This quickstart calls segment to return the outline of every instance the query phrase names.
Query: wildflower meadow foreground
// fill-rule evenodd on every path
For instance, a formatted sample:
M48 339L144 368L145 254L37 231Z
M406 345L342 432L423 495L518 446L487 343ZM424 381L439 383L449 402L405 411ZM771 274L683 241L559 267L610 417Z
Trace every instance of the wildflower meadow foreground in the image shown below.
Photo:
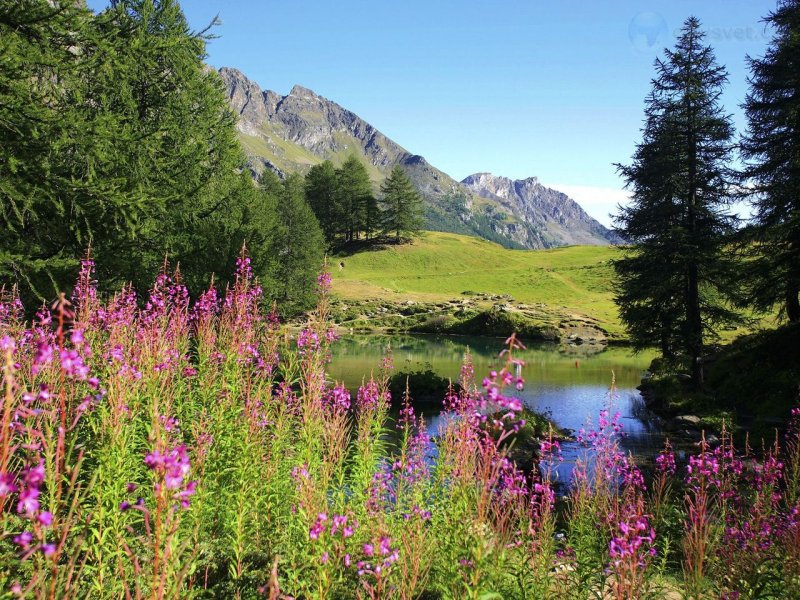
M0 362L3 368L0 420L0 593L7 598L475 598L800 598L800 410L796 410L788 432L757 452L735 450L727 436L713 449L702 443L685 464L667 446L646 474L620 449L621 428L611 409L579 437L586 450L565 496L556 498L554 475L561 449L552 436L538 442L538 469L523 473L507 456L518 430L525 427L515 389L523 383L516 373L518 342L512 336L501 353L505 367L476 381L467 355L459 382L443 400L449 416L432 438L409 398L389 398L390 352L354 395L325 377L330 345L336 337L327 318L328 276L321 275L318 309L293 340L273 316L262 311L261 290L251 277L248 258L240 258L235 285L220 296L212 287L192 304L179 276L162 273L141 305L129 287L105 301L95 294L91 261L86 259L72 299L63 298L27 324L12 293L0 303Z

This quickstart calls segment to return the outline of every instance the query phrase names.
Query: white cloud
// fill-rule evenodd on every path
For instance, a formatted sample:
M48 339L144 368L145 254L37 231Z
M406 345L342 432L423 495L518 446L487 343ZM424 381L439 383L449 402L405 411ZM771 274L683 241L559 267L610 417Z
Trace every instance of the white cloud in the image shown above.
M571 185L553 184L547 186L564 193L577 202L590 215L607 227L612 226L612 219L610 215L616 213L618 205L627 205L630 201L630 193L622 189Z

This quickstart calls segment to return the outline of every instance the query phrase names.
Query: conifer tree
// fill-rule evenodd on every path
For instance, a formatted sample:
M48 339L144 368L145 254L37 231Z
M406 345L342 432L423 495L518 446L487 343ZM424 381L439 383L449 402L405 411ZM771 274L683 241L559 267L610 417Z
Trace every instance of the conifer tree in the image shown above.
M656 76L646 103L643 139L637 146L632 165L618 167L633 193L632 205L621 209L617 219L619 233L632 244L625 256L615 262L619 291L615 300L636 347L658 345L666 356L677 355L689 363L694 384L700 386L703 380L701 359L705 339L714 333L717 326L738 321L723 299L734 294L730 276L734 265L726 246L735 221L725 210L730 199L731 175L728 166L732 150L733 128L719 101L727 77L725 69L717 64L712 49L704 44L699 21L692 16L685 22L675 48L656 60Z
M746 163L743 175L746 181L746 188L751 190L755 213L754 226L750 228L749 247L756 255L748 264L748 299L757 309L766 310L781 304L784 316L791 322L800 322L800 2L796 0L782 0L775 11L766 18L775 34L763 59L748 58L751 72L749 93L744 104L748 121L748 129L742 143L742 153Z
M177 0L117 0L93 21L98 37L108 41L109 47L97 47L105 53L89 57L103 67L85 83L94 105L116 117L118 141L108 146L105 161L94 167L94 178L117 181L121 190L139 201L143 207L137 235L121 239L105 238L96 241L100 280L134 281L140 287L150 280L166 255L185 266L181 269L194 292L204 288L212 268L219 269L231 257L217 253L231 241L228 235L244 205L255 208L254 190L245 187L239 174L245 163L235 129L235 119L226 102L221 79L204 64L207 33L191 31ZM232 261L216 276L224 280L234 266ZM201 230L220 238L202 238L190 233ZM205 253L208 263L196 259Z
M337 177L336 170L332 162L327 160L310 168L305 179L305 188L306 198L317 219L329 245L333 243L338 229L337 220L341 212L337 206Z
M254 255L265 255L256 245L266 243L256 224L274 217L274 211L242 173L245 161L219 76L204 64L207 33L191 31L176 0L118 0L97 16L73 0L24 0L0 4L0 174L0 283L21 283L24 293L46 299L70 288L78 258L92 245L100 281L113 288L129 280L144 290L166 257L179 263L192 292L205 287L212 271L223 281L231 273L242 238L254 240L248 247Z
M273 281L274 290L273 295L283 314L295 314L312 307L316 299L316 278L322 267L324 256L324 241L322 232L315 216L305 199L303 177L293 173L283 183L283 191L277 203L277 220L271 253L275 262Z
M394 234L396 240L400 240L401 236L415 235L421 230L423 222L421 198L411 181L401 166L397 165L393 169L390 175L384 182L381 188L382 195L381 204L382 228L385 233Z
M357 240L361 232L366 232L371 225L369 221L370 213L374 208L376 201L373 194L372 186L367 169L355 155L351 155L337 171L337 177L336 204L338 212L337 219L340 231L345 242Z
M116 118L95 108L89 112L83 83L94 66L86 59L89 47L97 42L88 34L93 15L74 0L15 0L0 2L0 172L0 283L18 284L29 305L54 296L73 280L79 258L95 238L115 235L121 237L131 234L140 208L135 200L119 190L117 180L92 177L94 165L104 160L107 144L114 136Z

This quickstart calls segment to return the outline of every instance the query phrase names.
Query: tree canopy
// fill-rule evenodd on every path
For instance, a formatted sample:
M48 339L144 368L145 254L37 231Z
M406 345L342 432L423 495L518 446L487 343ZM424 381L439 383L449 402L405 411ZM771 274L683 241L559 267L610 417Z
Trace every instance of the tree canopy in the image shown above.
M394 235L397 241L403 236L415 235L421 230L423 223L422 199L413 184L401 166L396 165L391 172L390 176L385 180L381 188L382 196L380 205L381 211L381 225L384 233Z
M800 322L800 3L796 0L782 0L777 9L766 18L775 34L765 55L762 59L748 59L751 68L750 87L744 106L747 118L748 128L741 145L745 166L743 171L744 187L751 192L755 216L753 227L748 229L747 246L753 256L747 265L748 301L758 309L767 310L779 304L785 317L792 322Z
M714 335L718 326L737 322L738 318L724 300L734 294L731 275L735 264L726 248L735 221L726 210L731 197L732 175L728 165L733 151L733 127L719 100L727 77L724 67L718 66L712 48L703 45L704 36L697 19L692 17L685 22L675 47L655 62L656 76L646 103L643 138L636 148L632 164L618 167L633 195L631 205L621 210L617 218L619 233L634 245L623 258L615 262L619 290L616 300L633 342L638 347L658 345L665 356L686 358L696 385L702 384L701 356L705 339Z
M97 15L72 0L26 0L0 3L0 191L0 282L19 285L23 296L45 300L71 288L80 257L91 247L100 279L109 290L128 282L144 290L166 259L178 264L192 294L205 289L212 273L223 283L232 276L237 254L246 241L256 274L265 279L274 271L275 200L259 190L245 170L246 162L219 76L205 64L208 32L191 30L176 0L119 0Z

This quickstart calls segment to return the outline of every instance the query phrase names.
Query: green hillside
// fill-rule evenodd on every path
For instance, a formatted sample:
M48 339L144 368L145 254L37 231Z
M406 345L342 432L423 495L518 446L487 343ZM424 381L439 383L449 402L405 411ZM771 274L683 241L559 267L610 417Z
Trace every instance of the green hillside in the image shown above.
M616 339L623 334L613 299L611 259L619 253L615 247L591 246L573 246L547 250L510 250L482 239L447 233L427 232L410 244L388 247L334 258L331 267L334 293L340 298L350 300L376 299L391 302L439 303L460 299L478 298L478 304L490 305L497 300L506 301L516 310L538 311L543 321L588 317ZM513 300L498 298L509 295Z

